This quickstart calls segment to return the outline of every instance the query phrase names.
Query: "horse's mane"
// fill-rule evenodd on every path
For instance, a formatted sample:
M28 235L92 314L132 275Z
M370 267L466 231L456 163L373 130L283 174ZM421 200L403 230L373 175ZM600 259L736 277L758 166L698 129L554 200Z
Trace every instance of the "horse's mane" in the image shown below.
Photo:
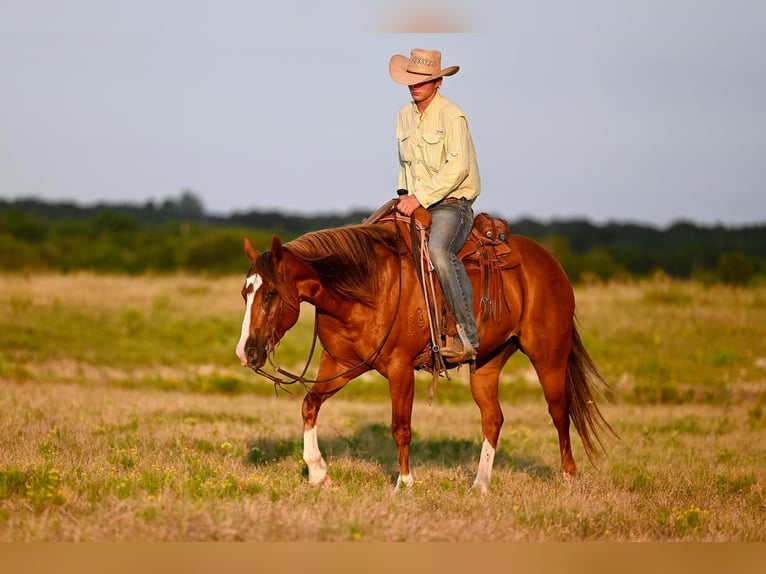
M309 264L318 273L323 285L345 298L371 306L375 304L380 290L379 271L380 255L375 249L380 247L397 254L401 248L397 240L397 233L391 226L376 224L359 224L310 232L284 244L283 249ZM277 277L271 261L270 252L266 252L259 259L263 259L258 266L258 272L273 283L279 291L284 291L281 279ZM289 297L287 293L281 295Z

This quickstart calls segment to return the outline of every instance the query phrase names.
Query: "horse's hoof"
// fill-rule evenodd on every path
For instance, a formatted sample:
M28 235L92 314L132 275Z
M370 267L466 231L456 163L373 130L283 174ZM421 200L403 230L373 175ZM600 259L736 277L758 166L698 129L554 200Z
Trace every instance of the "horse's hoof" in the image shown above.
M332 486L333 482L327 473L320 478L309 478L309 484L316 487L323 487Z
M483 495L489 493L489 485L482 482L474 482L470 488L471 492L477 492Z
M409 490L413 488L414 482L412 475L401 476L401 474L397 479L397 481L394 490L395 493L399 492L402 490Z

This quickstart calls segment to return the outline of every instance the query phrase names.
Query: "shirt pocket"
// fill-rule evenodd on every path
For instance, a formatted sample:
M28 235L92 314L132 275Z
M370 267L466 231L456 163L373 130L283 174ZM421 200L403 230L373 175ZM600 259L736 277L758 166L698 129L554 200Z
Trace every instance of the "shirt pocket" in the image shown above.
M437 171L445 161L444 151L445 139L444 134L439 132L422 132L420 147L422 154L422 160L431 171Z

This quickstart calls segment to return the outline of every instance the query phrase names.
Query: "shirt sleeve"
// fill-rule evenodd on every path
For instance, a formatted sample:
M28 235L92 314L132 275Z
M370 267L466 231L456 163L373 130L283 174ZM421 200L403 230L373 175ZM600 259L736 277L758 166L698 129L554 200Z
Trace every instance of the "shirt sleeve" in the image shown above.
M398 180L397 189L407 189L410 193L413 191L408 189L406 168L401 152L401 145L398 136L397 139L397 154L399 161ZM401 110L397 117L397 123L396 130L397 136L403 131L402 124L402 112Z
M412 192L421 204L426 208L443 199L458 187L468 175L470 166L470 136L465 116L458 116L451 120L446 131L445 140L445 161L431 178L418 183ZM402 175L400 170L400 180Z

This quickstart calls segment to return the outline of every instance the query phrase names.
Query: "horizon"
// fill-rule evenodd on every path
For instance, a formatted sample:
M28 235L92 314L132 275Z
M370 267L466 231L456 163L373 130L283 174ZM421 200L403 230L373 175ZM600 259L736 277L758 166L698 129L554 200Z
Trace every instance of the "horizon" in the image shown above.
M732 224L719 222L703 223L688 219L680 218L661 225L649 222L611 219L599 221L583 216L559 217L545 218L537 216L520 215L508 217L501 213L488 211L490 215L504 219L509 223L529 221L536 224L547 225L562 223L585 222L595 227L620 226L635 226L663 231L678 225L690 225L702 229L723 228L729 230L756 228L766 228L766 220L753 222ZM34 202L52 206L64 204L80 209L117 208L132 208L137 209L151 205L159 208L164 202L178 200L182 194L178 195L144 200L97 200L85 202L63 198L49 199L34 197L24 197L8 199L0 197L0 201L12 203L21 202ZM263 214L276 213L282 216L306 219L328 217L344 217L361 213L372 213L379 207L353 207L309 213L289 210L285 208L273 207L259 209L254 207L243 210L236 210L226 213L213 212L202 202L202 217L228 219L253 213Z

